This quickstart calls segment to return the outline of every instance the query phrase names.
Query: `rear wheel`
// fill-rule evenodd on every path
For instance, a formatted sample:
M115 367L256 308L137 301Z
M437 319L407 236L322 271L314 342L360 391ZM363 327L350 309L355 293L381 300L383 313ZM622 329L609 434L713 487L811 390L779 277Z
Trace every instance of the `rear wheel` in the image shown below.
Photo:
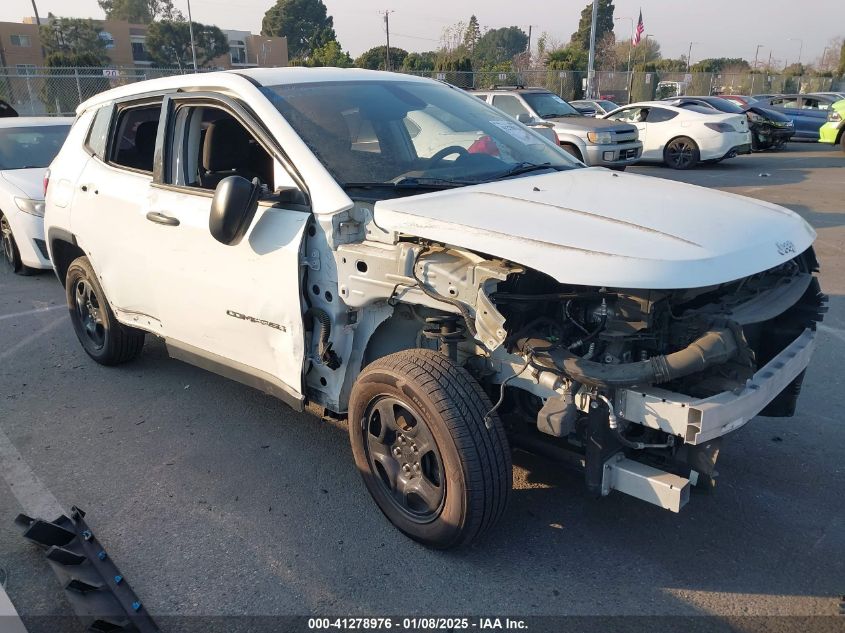
M490 417L491 429L486 428L485 417L492 408L489 398L468 372L441 354L419 349L396 353L378 360L364 369L353 387L349 410L349 433L355 462L371 495L387 518L406 535L429 546L446 548L469 543L490 528L503 514L512 484L511 458L508 443L500 420L495 414Z
M664 161L670 168L681 170L685 170L693 168L700 161L700 154L699 149L694 141L687 137L678 137L669 142L664 149Z
M845 151L845 132L841 132L840 135L839 142L840 148L844 153Z
M142 350L145 336L142 331L122 325L116 319L108 303L94 271L86 257L80 257L73 261L68 269L66 279L66 297L72 323L77 336L85 351L97 362L104 365L115 365L134 359Z

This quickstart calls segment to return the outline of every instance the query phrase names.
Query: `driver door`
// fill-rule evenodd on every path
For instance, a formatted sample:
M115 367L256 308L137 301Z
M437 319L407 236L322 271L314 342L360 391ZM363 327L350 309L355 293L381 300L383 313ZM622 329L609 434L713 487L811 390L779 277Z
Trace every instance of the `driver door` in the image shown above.
M287 400L301 400L304 339L300 289L300 248L311 213L303 206L274 202L271 195L262 199L248 232L238 244L228 245L218 242L209 232L209 212L216 186L225 177L235 175L258 180L270 194L278 189L300 189L283 165L281 155L271 139L238 103L218 95L194 95L165 99L166 124L161 139L164 150L151 192L147 217L155 232L158 306L170 354L258 387Z

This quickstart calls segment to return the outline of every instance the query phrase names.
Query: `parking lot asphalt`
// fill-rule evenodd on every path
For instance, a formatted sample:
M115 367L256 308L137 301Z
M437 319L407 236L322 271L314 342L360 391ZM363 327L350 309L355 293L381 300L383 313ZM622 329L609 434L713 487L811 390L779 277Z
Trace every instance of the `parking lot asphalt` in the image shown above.
M51 272L27 278L0 273L0 450L4 438L42 485L65 509L78 505L148 609L155 615L328 614L625 615L812 615L837 613L845 585L845 514L842 510L845 385L845 153L803 143L778 153L747 156L686 172L639 165L632 172L675 179L771 201L794 209L817 228L822 285L832 299L795 418L759 418L726 438L718 466L720 483L712 494L697 496L677 515L617 493L602 499L589 498L579 478L540 458L516 453L512 502L502 522L487 538L466 549L449 552L430 551L401 536L377 510L353 466L345 426L295 413L270 396L168 358L161 342L150 340L138 361L116 368L99 367L82 352L63 309L64 291ZM6 591L32 630L40 629L37 616L70 612L61 590L39 551L23 540L12 522L18 512L31 510L27 495L0 481L0 566L7 574Z

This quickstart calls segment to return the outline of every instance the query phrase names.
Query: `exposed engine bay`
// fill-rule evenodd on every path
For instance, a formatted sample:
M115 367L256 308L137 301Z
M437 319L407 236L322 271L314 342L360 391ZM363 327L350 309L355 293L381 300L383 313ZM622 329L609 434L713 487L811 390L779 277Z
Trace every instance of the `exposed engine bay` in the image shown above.
M599 495L617 489L677 512L686 501L690 485L712 486L721 437L757 415L792 416L813 344L813 331L827 308L815 274L818 267L812 248L778 266L732 282L702 288L667 290L574 286L510 262L435 243L413 240L382 247L370 241L338 245L338 278L345 280L337 290L353 316L351 327L373 327L364 350L334 333L332 344L339 357L365 364L383 355L411 347L438 349L468 369L488 392L509 432L512 445L574 465L584 471L587 488ZM342 373L319 363L311 380Z

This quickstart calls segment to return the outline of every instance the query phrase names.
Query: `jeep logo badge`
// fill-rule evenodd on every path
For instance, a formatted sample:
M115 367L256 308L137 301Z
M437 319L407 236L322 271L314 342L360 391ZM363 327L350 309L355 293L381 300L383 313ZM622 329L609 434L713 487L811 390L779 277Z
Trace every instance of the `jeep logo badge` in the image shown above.
M781 242L776 242L776 247L779 254L783 256L792 253L796 253L796 249L793 242L788 240Z

